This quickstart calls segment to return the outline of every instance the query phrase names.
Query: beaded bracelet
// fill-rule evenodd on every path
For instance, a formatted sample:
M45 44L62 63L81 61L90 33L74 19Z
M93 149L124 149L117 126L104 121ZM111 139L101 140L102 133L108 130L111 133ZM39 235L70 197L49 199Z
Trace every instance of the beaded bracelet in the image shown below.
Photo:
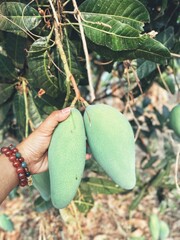
M32 179L31 174L28 169L27 164L24 160L24 159L21 155L18 150L15 146L11 144L9 147L3 147L0 149L0 153L2 154L6 154L4 155L7 156L12 163L15 168L18 175L19 181L19 185L22 187L27 186L25 185L31 186L32 184Z

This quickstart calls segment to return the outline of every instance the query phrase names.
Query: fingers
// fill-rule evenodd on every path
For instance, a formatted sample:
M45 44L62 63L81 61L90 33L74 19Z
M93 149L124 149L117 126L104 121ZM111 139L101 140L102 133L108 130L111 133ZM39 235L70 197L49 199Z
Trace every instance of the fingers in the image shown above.
M92 155L88 153L86 155L86 160L88 160L92 158Z
M63 121L68 118L69 114L70 116L71 108L69 107L61 110L59 110L55 111L50 114L41 125L40 124L39 130L49 135L51 135L55 128L58 124L58 123Z

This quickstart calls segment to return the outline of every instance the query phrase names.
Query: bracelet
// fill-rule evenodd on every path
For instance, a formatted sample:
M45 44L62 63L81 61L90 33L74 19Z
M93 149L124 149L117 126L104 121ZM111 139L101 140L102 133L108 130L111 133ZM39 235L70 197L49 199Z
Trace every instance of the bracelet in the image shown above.
M18 173L19 182L19 186L23 187L27 185L30 186L32 185L32 179L31 174L28 169L27 164L24 160L24 159L21 155L18 150L15 146L11 144L9 147L3 147L0 149L0 153L2 154L6 154L4 155L9 158L13 165L16 169L17 175Z

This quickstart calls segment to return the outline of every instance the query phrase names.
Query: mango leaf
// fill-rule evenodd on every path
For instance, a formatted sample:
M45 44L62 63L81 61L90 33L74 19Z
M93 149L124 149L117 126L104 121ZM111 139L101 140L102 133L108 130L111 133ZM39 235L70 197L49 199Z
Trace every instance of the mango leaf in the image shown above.
M100 16L96 14L96 16L92 16L91 14L85 14L83 24L86 36L93 42L99 45L105 46L109 48L114 51L130 50L137 49L143 40L138 31L130 26L130 25L120 22L119 21L106 16Z
M4 230L5 231L6 231L10 232L14 230L14 225L12 221L11 220L8 215L4 214L1 214L0 217L0 228Z
M31 30L38 26L40 22L42 17L39 15L38 11L33 8L29 6L26 6L26 4L15 2L4 2L0 4L0 30L11 32L18 31L26 31L26 29Z
M96 194L115 194L125 192L124 190L120 188L120 187L110 180L101 178L96 178L92 177L90 178L86 178L82 179L81 184L81 189L83 190L87 190L88 188L90 192L92 192Z
M26 42L26 38L23 37L17 33L16 34L8 32L7 32L5 36L5 49L8 56L9 57L12 59L15 66L20 69L24 67L23 66L25 61L26 56L25 54Z
M48 210L53 207L51 200L47 201L45 201L42 197L38 197L35 201L34 203L34 207L35 211L39 212L43 212Z
M35 103L35 99L34 99L32 94L29 90L28 99L28 108L29 116L31 120L31 121L33 124L34 128L37 128L43 120L40 114L39 110L36 105Z
M3 124L3 123L5 120L9 111L11 106L12 106L12 102L8 102L10 103L6 103L2 105L0 105L0 128Z
M33 43L29 51L28 58L29 74L33 77L31 78L30 76L29 80L30 84L31 84L37 88L37 86L40 90L41 88L45 90L46 94L47 94L53 97L57 97L59 92L59 88L58 81L57 77L51 72L52 62L52 61L49 50L49 46L47 42L47 38L46 37L42 37Z
M127 1L121 0L105 0L107 1L101 0L86 0L86 1L82 3L79 7L83 17L84 18L86 19L86 15L89 14L95 17L98 15L111 17L111 18L127 24L141 31L143 30L144 22L149 22L149 15L146 9L143 4L136 0L125 0Z
M149 227L152 238L152 240L157 240L159 239L160 231L160 222L158 216L156 214L152 214L149 219Z
M109 47L104 47L98 46L98 45L91 42L89 42L90 47L95 51L101 55L103 57L108 60L117 60L121 61L125 60L130 59L130 60L140 58L140 59L144 59L159 63L164 63L166 59L170 57L170 53L168 49L161 43L151 38L147 35L145 35L141 37L141 42L137 48L138 49L133 50L119 51L112 51L114 50L107 48Z
M10 84L2 83L4 84L0 84L0 105L6 102L12 95L14 91L14 84Z
M12 61L9 57L5 56L4 55L0 53L0 76L4 78L13 78L13 79L17 78L17 73L15 69L15 67Z
M161 220L160 223L160 234L159 239L162 240L166 240L168 238L170 231L169 227L167 223Z
M25 133L25 123L26 121L25 110L24 97L22 93L18 92L17 92L14 97L13 106L14 112L17 122L18 128L18 132L20 136L20 137L24 137Z
M93 197L92 196L90 192L86 190L87 191L84 191L80 188L77 195L76 196L74 200L74 202L79 211L85 214L88 213L89 210L93 207L94 203Z

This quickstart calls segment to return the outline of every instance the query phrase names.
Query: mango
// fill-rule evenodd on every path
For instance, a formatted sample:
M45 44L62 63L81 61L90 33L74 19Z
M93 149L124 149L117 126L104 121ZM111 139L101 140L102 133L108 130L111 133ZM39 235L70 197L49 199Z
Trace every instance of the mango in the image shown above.
M84 126L83 119L81 113L77 109L73 108L69 117L64 121L58 125L53 134L48 151L48 157L50 177L51 199L54 207L61 209L66 207L71 201L74 197L76 193L80 183L84 168L85 164L86 152L86 139Z
M130 124L124 115L114 108L104 104L99 104L93 105L87 107L84 114L84 122L88 140L89 145L93 155L96 160L113 181L120 186L125 189L132 189L135 185L136 181L135 170L135 150L134 135Z
M170 120L170 125L171 127L174 131L176 135L180 137L180 104L177 105L171 110L169 118Z
M33 183L33 184L37 190L38 190L41 196L45 201L49 201L50 199L50 182L49 171L45 171L47 172L44 172L37 174L32 175Z

